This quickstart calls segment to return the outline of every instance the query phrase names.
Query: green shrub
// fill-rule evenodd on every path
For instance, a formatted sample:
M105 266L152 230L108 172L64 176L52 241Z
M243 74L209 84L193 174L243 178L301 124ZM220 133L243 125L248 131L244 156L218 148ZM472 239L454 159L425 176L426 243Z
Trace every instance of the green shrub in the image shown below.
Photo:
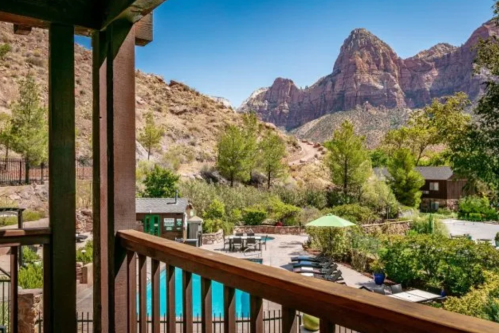
M93 260L93 241L89 241L88 240L84 247L77 250L76 256L76 260L77 262L81 262L85 265L92 262Z
M311 247L318 250L324 254L330 256L336 260L344 260L347 256L349 245L349 241L347 228L334 228L312 227L306 227L306 231L309 236Z
M330 213L336 215L354 223L359 224L367 224L374 223L378 218L368 207L364 207L358 204L348 204L344 205L337 206L325 213Z
M28 210L28 209L24 211L23 212L23 220L24 222L35 221L39 220L47 216L44 212ZM17 216L11 215L13 216L6 216L0 217L0 225L5 226L18 224L18 220Z
M143 183L145 188L141 195L142 197L149 198L171 198L175 196L175 192L178 188L177 183L180 177L171 171L162 167L155 165L152 170L146 171L145 179Z
M43 287L43 269L41 263L32 263L34 264L29 264L19 269L18 278L18 282L20 286L24 289L37 289Z
M414 217L410 226L410 231L417 234L432 234L444 236L448 236L448 230L445 224L441 220L436 218L432 214L425 215L421 214L421 215ZM431 220L433 220L433 227L431 224Z
M451 216L455 213L454 212L447 208L440 208L437 210L437 214L440 215L447 216Z
M286 225L295 225L297 222L297 216L301 209L296 206L284 203L277 197L272 197L265 206L272 219L276 221L279 221Z
M214 199L210 205L207 209L204 215L204 218L213 220L218 219L223 219L225 216L225 205L217 199Z
M4 60L7 54L11 51L11 47L10 44L2 44L4 45L0 45L0 60Z
M242 219L245 225L260 225L267 217L267 212L263 209L259 207L250 207L244 209L242 215Z
M498 214L496 210L490 206L489 200L485 197L472 196L468 196L459 200L459 207L458 214L459 218L464 219L469 219L474 221L491 220L498 220Z
M28 247L27 246L23 246L22 249L23 260L23 264L32 264L40 261L41 259L39 255Z
M214 233L220 230L220 229L224 230L225 233L232 233L230 232L232 229L233 225L220 219L208 219L203 221L203 233Z
M477 244L470 240L464 239L451 239L438 235L410 235L405 237L391 237L383 243L384 247L380 254L380 258L385 267L385 271L390 279L409 287L438 288L444 287L450 295L464 295L474 286L478 286L485 282L485 271L494 271L497 275L497 269L499 265L499 252L489 244Z

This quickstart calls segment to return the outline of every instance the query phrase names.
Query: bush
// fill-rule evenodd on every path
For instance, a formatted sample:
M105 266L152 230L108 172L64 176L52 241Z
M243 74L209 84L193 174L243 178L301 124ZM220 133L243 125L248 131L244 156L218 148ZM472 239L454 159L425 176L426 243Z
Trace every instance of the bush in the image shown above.
M496 210L490 206L489 200L485 197L472 196L468 196L463 198L459 200L459 204L458 217L462 219L469 219L474 221L491 220L498 220L498 214Z
M357 224L367 224L374 223L378 218L368 207L364 207L357 204L348 204L344 205L337 206L326 212L326 213L330 213Z
M43 287L43 269L41 264L37 263L32 263L34 264L29 264L19 269L18 278L18 282L20 286L24 289L37 289Z
M343 260L346 258L349 246L349 239L347 233L347 228L333 228L311 227L306 227L306 231L309 236L310 242L310 246L315 249L320 250L320 252L326 255L331 257L336 260Z
M472 241L464 239L451 239L437 235L411 235L404 237L392 237L384 242L384 248L381 252L380 258L385 267L385 271L391 280L401 283L406 287L443 288L451 295L463 295L470 291L471 287L476 287L485 282L486 271L494 271L497 275L497 267L499 267L499 252L489 244L477 244Z
M11 51L11 47L10 44L2 44L4 45L0 45L0 60L4 60L7 54Z
M22 247L23 260L23 264L33 264L40 261L41 259L39 255L34 251L29 248L31 247L25 246Z
M276 221L279 221L286 225L295 225L297 222L297 216L301 209L293 205L283 203L280 199L276 197L272 197L268 202L266 206L267 211L272 219Z
M443 236L448 236L448 230L445 224L441 220L434 217L434 216L430 214L428 215L422 215L414 217L410 227L410 231L417 234L433 234ZM432 223L433 220L433 226L431 225Z
M92 262L93 260L93 241L89 241L88 240L84 247L77 250L76 259L77 262L81 262L85 265Z
M364 184L362 188L362 194L360 200L361 205L368 207L380 217L393 218L398 216L400 206L391 189L386 182L377 179L373 177Z
M226 234L229 233L230 235L233 225L220 219L208 219L203 221L203 233L214 233L220 230L221 228Z
M26 211L23 211L23 220L24 222L35 221L39 220L47 216L44 212L28 210L24 210ZM4 217L0 217L0 225L5 226L18 224L18 220L17 216L2 216Z
M209 220L222 219L225 217L225 205L217 199L214 199L210 205L207 209L204 215L204 218Z
M299 212L297 217L297 221L302 225L306 225L308 223L321 217L322 215L321 211L314 207L306 207Z
M242 214L242 218L245 225L258 225L262 224L263 221L267 219L267 214L265 210L259 207L250 207L244 209Z
M170 198L174 197L176 189L178 189L177 184L179 177L171 171L163 168L157 165L155 165L152 170L147 171L145 177L144 184L145 188L141 195L142 197L149 198Z

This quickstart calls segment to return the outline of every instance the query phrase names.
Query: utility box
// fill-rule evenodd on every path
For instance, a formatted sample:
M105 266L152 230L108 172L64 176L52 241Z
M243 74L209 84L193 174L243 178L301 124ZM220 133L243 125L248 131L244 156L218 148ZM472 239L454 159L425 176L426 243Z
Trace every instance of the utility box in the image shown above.
M198 239L201 233L202 236L202 227L203 219L197 216L192 216L188 221L188 238L191 239Z

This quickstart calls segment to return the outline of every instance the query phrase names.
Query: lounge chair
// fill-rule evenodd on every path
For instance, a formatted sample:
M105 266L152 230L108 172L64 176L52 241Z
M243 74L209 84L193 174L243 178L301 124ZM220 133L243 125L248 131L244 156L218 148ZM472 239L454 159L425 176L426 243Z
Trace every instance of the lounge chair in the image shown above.
M293 267L323 267L330 266L334 263L328 262L320 262L302 261L298 261L300 262L296 262L292 263Z
M246 241L246 247L249 249L257 250L258 246L258 244L255 238L256 237L248 237Z
M320 262L327 260L325 257L313 256L297 256L299 257L295 257L291 258L291 261L296 262L303 261Z
M299 273L306 272L313 272L319 274L319 273L328 272L332 273L337 270L338 266L335 264L331 265L333 266L323 267L325 268L307 267L301 267L293 268L293 272Z
M390 288L392 292L392 294L395 294L403 292L403 289L401 284L398 284L390 286Z
M382 295L386 295L386 294L385 290L383 286L378 286L376 287L375 287L371 290L374 292Z
M239 249L240 251L242 248L242 239L240 238L233 238L232 241L232 246L231 250Z
M325 275L323 278L328 281L335 282L343 280L342 273L341 271L337 271L329 275Z

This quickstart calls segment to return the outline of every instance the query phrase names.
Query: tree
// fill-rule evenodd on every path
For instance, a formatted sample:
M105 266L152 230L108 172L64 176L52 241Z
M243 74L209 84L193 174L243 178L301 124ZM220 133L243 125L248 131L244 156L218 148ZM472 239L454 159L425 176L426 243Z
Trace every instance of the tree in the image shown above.
M246 140L245 144L247 152L247 158L249 173L249 179L253 178L252 177L252 173L257 164L258 144L259 128L258 119L254 111L250 111L250 112L243 114L243 132Z
M387 170L388 169L390 176L388 181L394 195L401 204L411 207L416 207L420 204L421 193L420 188L424 185L425 181L419 172L415 170L415 160L411 152L407 149L398 149L393 155L388 164Z
M148 161L150 158L152 150L158 148L162 137L164 135L164 131L161 127L156 125L153 114L154 113L150 112L145 115L146 121L145 126L139 134L138 140L144 147L148 153Z
M145 189L142 193L142 197L151 198L169 198L174 197L178 189L177 184L180 176L175 175L172 171L162 168L157 165L155 165L153 169L147 172L144 182Z
M29 168L30 164L36 165L42 162L46 159L48 138L47 129L47 110L40 105L39 90L33 76L29 73L26 78L20 82L19 89L20 94L19 98L12 108L11 124L12 146L13 150L20 154L25 159L26 167L26 182L29 182Z
M259 161L259 165L261 169L267 177L267 188L270 189L272 179L278 178L282 176L285 170L285 165L282 160L286 153L286 148L285 144L278 134L271 131L267 131L259 144L260 157Z
M9 151L13 143L12 130L12 125L10 116L5 113L1 113L0 116L0 144L4 146L5 148L5 160L7 160L8 159Z
M335 131L331 140L324 144L329 151L328 164L331 171L333 183L337 185L342 186L344 199L347 199L350 194L358 194L363 183L367 180L370 175L371 170L371 166L368 152L364 146L365 137L356 135L352 123L348 121L344 121L341 125L340 129Z
M218 142L217 147L218 152L216 166L222 176L228 179L232 188L235 180L246 181L249 177L249 170L250 164L248 160L248 152L247 141L245 140L244 131L233 125L228 126Z

